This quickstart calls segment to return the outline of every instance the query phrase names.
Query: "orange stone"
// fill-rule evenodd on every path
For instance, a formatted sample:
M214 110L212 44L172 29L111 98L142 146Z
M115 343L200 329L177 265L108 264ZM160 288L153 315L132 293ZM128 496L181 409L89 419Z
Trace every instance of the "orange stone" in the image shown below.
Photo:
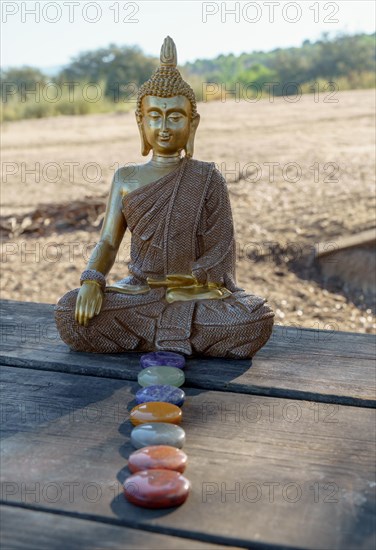
M141 471L127 478L124 484L124 495L128 501L139 506L149 508L166 508L180 505L186 500L189 494L190 486L190 481L180 473L172 470L155 469Z
M181 450L175 447L166 445L156 445L154 446L144 447L134 452L129 456L128 463L129 470L133 473L144 470L151 469L163 469L172 470L183 473L187 464L187 455Z
M178 424L182 421L182 411L178 406L165 402L156 402L151 402L143 403L134 407L130 413L130 419L133 425L137 425L152 422L160 422Z

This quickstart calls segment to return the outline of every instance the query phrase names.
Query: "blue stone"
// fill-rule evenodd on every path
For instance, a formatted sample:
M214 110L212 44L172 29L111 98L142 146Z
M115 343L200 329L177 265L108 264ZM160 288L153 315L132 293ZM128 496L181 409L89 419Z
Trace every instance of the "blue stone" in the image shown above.
M184 356L174 352L159 351L157 352L151 352L147 354L141 356L140 361L141 367L145 368L157 366L169 366L177 368L185 368L185 360Z
M185 398L185 392L181 389L174 386L168 385L151 385L141 389L137 392L135 397L138 404L149 402L165 402L173 404L179 406L179 407L183 405Z

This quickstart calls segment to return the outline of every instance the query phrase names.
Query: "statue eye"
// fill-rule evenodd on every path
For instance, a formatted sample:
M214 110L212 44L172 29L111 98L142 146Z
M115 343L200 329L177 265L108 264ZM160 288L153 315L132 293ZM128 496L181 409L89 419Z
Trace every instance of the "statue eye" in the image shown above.
M155 120L159 118L160 118L160 114L158 112L154 111L150 112L149 113L149 117Z
M183 116L179 113L172 113L169 117L169 119L173 121L174 122L178 122L182 117Z

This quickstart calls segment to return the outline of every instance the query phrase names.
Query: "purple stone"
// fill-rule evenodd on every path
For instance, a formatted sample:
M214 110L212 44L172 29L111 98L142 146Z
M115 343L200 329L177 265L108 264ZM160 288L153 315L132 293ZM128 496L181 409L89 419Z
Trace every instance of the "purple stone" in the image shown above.
M141 356L140 362L142 368L157 366L169 366L183 369L185 366L185 360L184 356L173 352L160 351L158 352L152 352Z
M179 388L169 385L152 385L150 386L144 387L137 391L135 398L137 403L140 404L148 402L165 402L173 404L179 406L183 405L185 398L185 392Z

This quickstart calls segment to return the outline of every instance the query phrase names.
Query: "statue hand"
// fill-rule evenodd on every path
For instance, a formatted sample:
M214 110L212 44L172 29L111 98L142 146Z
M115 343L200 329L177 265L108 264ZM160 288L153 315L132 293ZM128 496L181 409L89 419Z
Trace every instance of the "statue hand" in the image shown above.
M192 271L192 275L196 278L198 284L205 285L207 284L207 276L206 272L202 267L201 269L200 267Z
M77 297L75 313L75 320L81 325L87 327L90 319L99 314L103 303L103 293L100 287L97 283L89 281L85 281L81 287Z

